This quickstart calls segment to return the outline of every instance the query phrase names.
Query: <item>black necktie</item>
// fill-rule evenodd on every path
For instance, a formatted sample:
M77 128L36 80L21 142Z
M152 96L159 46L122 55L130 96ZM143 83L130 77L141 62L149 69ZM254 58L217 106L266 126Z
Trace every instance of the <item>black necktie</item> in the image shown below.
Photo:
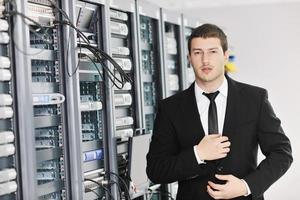
M218 121L217 110L216 106L215 99L219 93L219 91L217 91L213 93L204 93L203 91L203 95L205 95L210 101L208 117L208 134L217 134L219 133L218 126Z

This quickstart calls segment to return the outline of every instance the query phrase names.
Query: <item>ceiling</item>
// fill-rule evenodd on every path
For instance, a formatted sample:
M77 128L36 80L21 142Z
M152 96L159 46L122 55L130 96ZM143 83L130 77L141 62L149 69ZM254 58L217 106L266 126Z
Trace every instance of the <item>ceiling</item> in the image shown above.
M287 3L300 2L300 0L148 0L148 1L160 6L161 7L173 10L177 10L180 11L184 10L186 11L190 9L195 10L199 8L216 7L240 6L259 5L268 4Z

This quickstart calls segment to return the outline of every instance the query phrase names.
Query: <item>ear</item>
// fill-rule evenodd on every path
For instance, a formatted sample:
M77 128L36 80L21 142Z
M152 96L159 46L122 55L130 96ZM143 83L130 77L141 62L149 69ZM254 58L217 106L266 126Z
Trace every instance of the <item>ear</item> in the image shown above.
M191 60L190 53L188 53L187 56L189 62L191 63Z
M226 63L227 63L229 59L229 50L227 50L224 52L224 56Z

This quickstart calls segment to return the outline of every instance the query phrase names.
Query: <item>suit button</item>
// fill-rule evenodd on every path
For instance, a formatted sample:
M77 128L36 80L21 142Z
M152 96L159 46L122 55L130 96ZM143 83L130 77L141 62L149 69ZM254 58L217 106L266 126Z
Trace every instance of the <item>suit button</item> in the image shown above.
M222 172L223 170L223 166L218 166L217 169L218 172Z

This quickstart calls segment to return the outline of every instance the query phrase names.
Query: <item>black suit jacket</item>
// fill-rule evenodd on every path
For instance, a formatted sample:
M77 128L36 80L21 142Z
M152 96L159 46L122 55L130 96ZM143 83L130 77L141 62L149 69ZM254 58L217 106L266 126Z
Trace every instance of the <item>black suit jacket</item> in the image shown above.
M212 199L208 194L206 188L208 180L214 180L215 173L224 174L231 174L239 178L243 178L250 187L251 193L248 197L241 197L236 199L263 199L263 193L278 179L285 173L292 163L292 158L290 142L280 126L281 122L276 116L268 100L267 91L264 89L252 86L235 81L227 77L228 83L228 91L227 104L224 125L222 134L228 136L231 143L230 151L226 158L215 161L207 161L207 164L198 164L194 155L193 146L198 144L205 135L201 122L196 103L194 88L194 83L186 90L159 102L157 115L155 121L152 139L149 151L147 157L147 172L149 179L155 183L170 183L175 181L179 182L177 197L178 200L201 200ZM258 146L260 146L262 153L267 157L257 166L257 160Z

